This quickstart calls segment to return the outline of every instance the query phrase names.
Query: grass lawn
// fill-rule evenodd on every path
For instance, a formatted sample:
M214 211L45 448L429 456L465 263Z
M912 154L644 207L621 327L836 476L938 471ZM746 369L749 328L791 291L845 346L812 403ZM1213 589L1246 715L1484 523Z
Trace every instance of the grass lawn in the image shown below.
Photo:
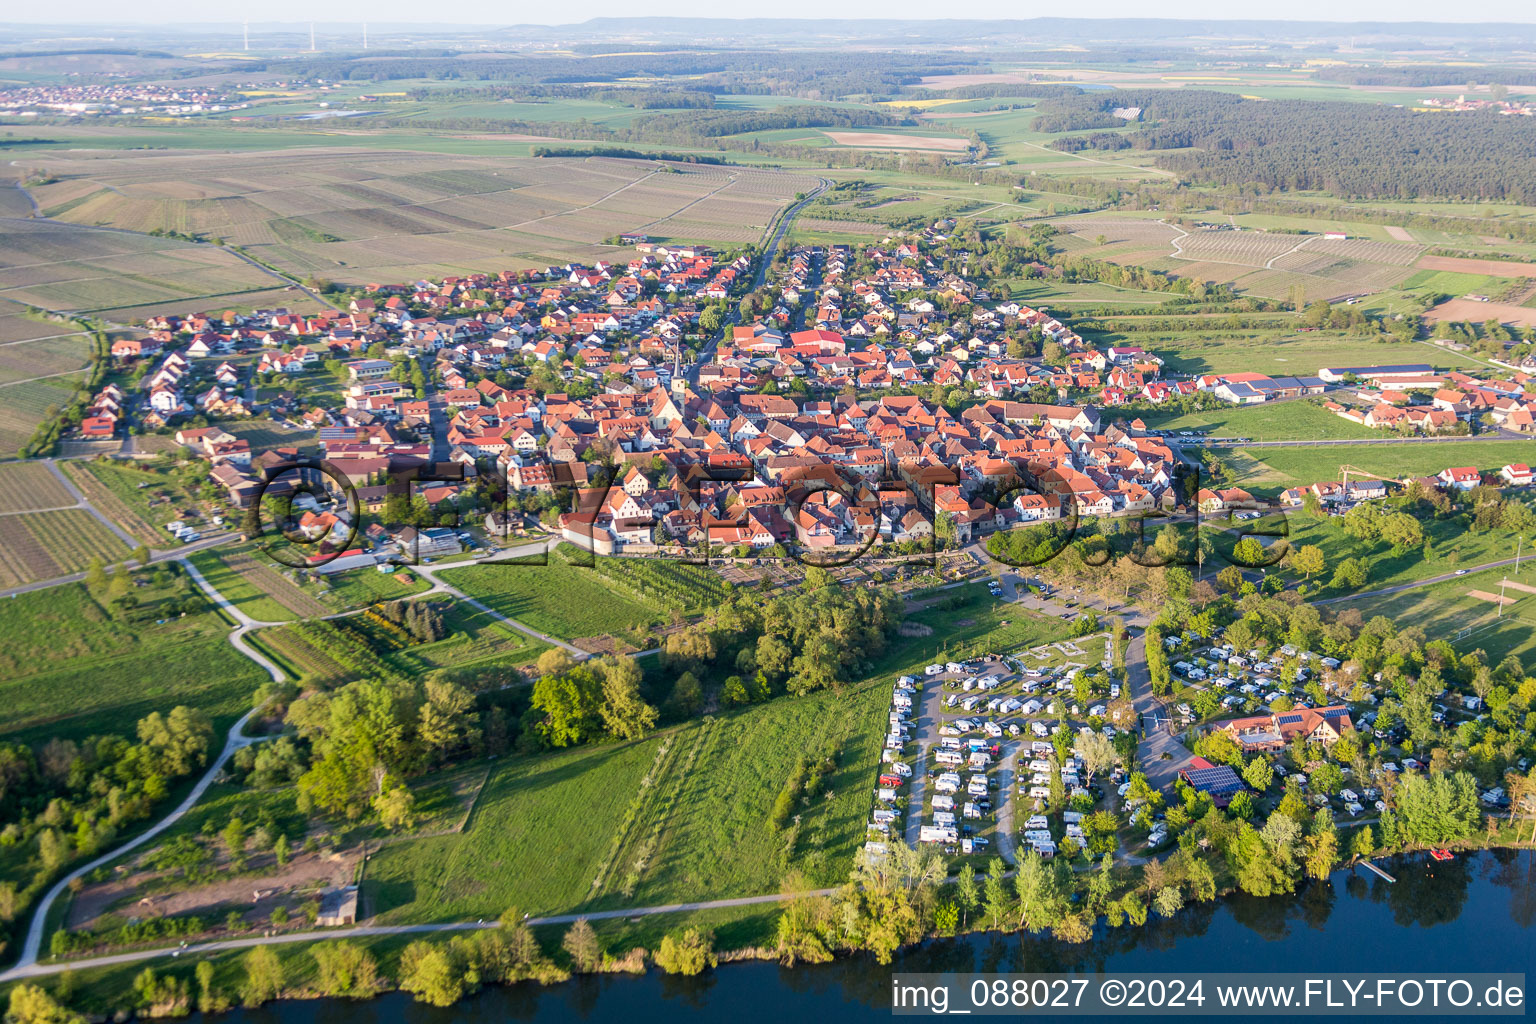
M956 589L954 603L926 608L910 617L933 631L922 637L895 636L866 679L835 692L788 697L675 726L638 743L589 747L512 759L496 769L464 834L403 843L380 850L369 866L370 895L388 922L432 921L496 915L511 904L535 914L743 896L776 891L789 871L799 871L821 886L845 879L854 851L864 838L891 680L939 658L969 650L1010 650L1058 639L1066 634L1060 621L998 604L980 586ZM767 823L773 802L799 759L807 753L831 755L837 767L798 810L800 825L775 832Z
M1467 368L1481 365L1445 350L1432 349L1413 342L1363 340L1338 333L1305 333L1266 331L1231 332L1222 330L1216 321L1209 331L1151 332L1092 332L1092 341L1099 345L1140 345L1164 358L1168 372L1193 374L1204 373L1259 372L1274 376L1314 376L1324 366L1429 363L1439 368Z
M225 563L217 550L209 549L192 554L189 559L213 587L236 608L253 619L264 621L290 621L296 617L294 613L260 587L249 577L235 570Z
M434 921L496 916L513 904L536 915L577 906L585 897L624 816L667 733L629 744L585 747L557 753L510 759L497 768L483 791L465 833L388 846L372 857L365 883L366 896L385 922Z
M1289 539L1294 548L1313 543L1323 549L1330 569L1322 575L1325 580L1331 576L1332 568L1347 558L1360 557L1369 567L1369 581L1364 589L1373 590L1402 584L1514 556L1517 539L1509 530L1467 532L1459 519L1436 519L1421 520L1426 538L1432 542L1430 555L1426 557L1422 547L1397 555L1385 541L1364 542L1351 536L1344 530L1341 519L1328 517L1320 521L1299 513L1288 518ZM1329 597L1341 592L1329 589L1325 591ZM1464 591L1472 586L1469 576Z
M223 639L208 639L176 644L165 644L114 658L92 658L68 662L50 671L8 680L0 685L6 710L0 734L9 740L32 743L58 736L79 740L92 735L132 735L138 720L154 711L166 712L181 703L204 711L212 717L216 730L222 731L249 708L251 695L269 677Z
M160 620L161 608L180 592L174 580L161 587L151 583L134 591L140 603L130 619L115 619L91 598L83 584L55 587L0 602L0 632L7 640L0 657L0 736L19 742L35 742L58 736L79 739L95 734L132 735L137 721L152 711L167 711L181 703L206 710L222 730L249 707L249 696L267 675L228 645L224 621L211 610ZM157 574L140 572L135 579L150 581Z
M487 564L444 570L441 578L504 615L557 638L568 641L583 637L620 633L652 624L662 619L657 609L647 607L610 583L594 570L569 565L557 555L548 558L548 564Z
M1529 461L1530 444L1493 440L1460 441L1368 446L1337 446L1240 449L1221 452L1221 459L1239 472L1238 485L1259 495L1272 495L1289 487L1340 478L1340 465L1353 465L1362 470L1394 478L1409 475L1431 475L1447 467L1472 466L1485 470L1495 469L1512 462Z
M1311 440L1341 438L1367 438L1381 436L1381 432L1348 421L1323 408L1318 401L1298 400L1181 414L1171 411L1156 411L1140 415L1149 428L1174 430L1209 429L1215 437L1244 437L1256 440Z
M1492 570L1401 593L1351 602L1367 619L1382 614L1401 624L1411 624L1423 628L1431 638L1450 639L1461 652L1483 649L1494 665L1512 653L1528 664L1536 657L1536 595L1506 588L1505 596L1516 602L1505 606L1500 616L1497 604L1468 594L1473 590L1497 594L1501 578L1536 587L1536 561L1529 568L1523 564L1518 575L1508 569Z

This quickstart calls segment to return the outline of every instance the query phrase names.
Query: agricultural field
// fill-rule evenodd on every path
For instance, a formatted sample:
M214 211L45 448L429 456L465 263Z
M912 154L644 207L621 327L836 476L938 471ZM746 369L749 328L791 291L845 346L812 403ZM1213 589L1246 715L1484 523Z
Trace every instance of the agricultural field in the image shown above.
M78 381L70 378L55 378L0 386L0 457L14 456L29 441L39 425L47 418L51 410L58 410L69 404L75 396Z
M175 517L178 506L169 502L151 505L152 496L170 489L169 485L139 488L140 483L160 482L153 476L123 468L121 464L104 460L59 462L60 468L83 494L92 506L138 540L154 548L169 547L169 538L162 526Z
M440 276L468 271L593 260L613 253L602 240L622 231L641 231L658 237L729 243L756 242L777 211L796 194L815 186L809 175L740 167L680 165L602 158L475 158L383 150L360 162L353 150L311 148L248 154L235 168L223 157L188 153L48 159L48 170L59 181L33 190L48 215L78 224L105 224L134 231L166 230L224 239L261 261L298 277L320 276L356 284ZM98 294L94 309L125 305Z
M235 548L208 549L194 553L189 558L212 586L240 611L258 621L278 622L328 614L331 610L283 575L283 568L248 546L243 545Z
M13 462L0 464L0 515L70 507L76 505L76 500L47 464L36 462Z
M388 924L457 919L495 914L512 902L534 914L747 895L776 891L788 871L801 871L815 884L834 884L845 877L854 850L862 841L891 679L941 657L971 650L1011 650L1059 639L1064 635L1060 621L998 604L979 587L964 588L911 617L917 635L895 637L869 677L836 693L788 697L666 729L642 742L513 759L495 770L464 835L393 844L373 856L366 884ZM798 827L776 831L767 824L773 802L801 756L828 755L835 765L818 793L804 798ZM538 855L540 841L561 835L564 855L553 861Z
M0 227L0 272L4 282L0 298L46 309L97 313L108 319L129 307L140 309L163 308L184 312L189 301L222 307L250 302L242 297L272 289L281 280L218 247L125 232L93 230L98 223L121 228L107 218L86 213L68 223L11 220Z
M0 589L81 572L98 556L108 565L128 557L129 548L84 508L35 512L0 517Z
M1315 375L1320 368L1332 365L1372 365L1394 363L1429 363L1437 367L1467 370L1486 369L1485 365L1445 349L1432 349L1414 342L1364 340L1341 333L1322 331L1302 333L1291 330L1242 330L1223 327L1216 317L1208 330L1152 331L1091 331L1091 340L1098 345L1140 345L1163 357L1168 371L1181 374L1259 372L1275 376ZM1116 322L1111 316L1104 321L1112 329Z
M93 342L89 335L76 334L60 337L16 342L0 343L0 387L26 381L64 377L84 371L90 365Z

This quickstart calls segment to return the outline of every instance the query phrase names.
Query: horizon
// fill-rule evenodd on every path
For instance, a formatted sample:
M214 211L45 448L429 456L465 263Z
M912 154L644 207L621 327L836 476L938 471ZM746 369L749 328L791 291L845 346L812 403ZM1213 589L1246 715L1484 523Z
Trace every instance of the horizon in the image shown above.
M1194 4L1189 14L1148 16L1128 0L1112 0L1104 13L1020 17L998 5L997 15L981 12L963 17L925 17L926 6L901 0L882 11L830 17L814 13L797 13L809 4L790 4L791 13L770 16L706 13L635 15L614 4L611 14L603 3L596 6L603 12L581 21L540 20L524 14L517 20L483 17L412 19L405 4L397 5L403 15L390 15L388 3L350 18L328 8L323 16L313 17L310 4L282 3L275 9L296 12L249 24L266 26L351 25L366 21L384 31L394 28L414 30L436 26L453 29L530 27L579 29L602 21L662 23L692 21L751 23L834 22L917 22L934 24L980 22L1020 24L1043 21L1073 22L1268 25L1316 24L1337 26L1536 25L1530 6L1510 0L1496 0L1472 17L1456 17L1454 12L1424 0L1403 4L1374 0L1362 5L1368 11L1345 18L1336 17L1336 5L1313 0L1290 6L1294 17L1234 17L1212 0ZM0 21L0 26L57 27L144 27L201 29L241 23L237 20L211 20L198 16L204 9L181 0L162 3L165 15L125 19L119 10L63 17L9 17ZM94 11L99 0L87 0L78 6ZM194 14L188 17L170 12L181 7ZM482 7L454 8L467 15Z

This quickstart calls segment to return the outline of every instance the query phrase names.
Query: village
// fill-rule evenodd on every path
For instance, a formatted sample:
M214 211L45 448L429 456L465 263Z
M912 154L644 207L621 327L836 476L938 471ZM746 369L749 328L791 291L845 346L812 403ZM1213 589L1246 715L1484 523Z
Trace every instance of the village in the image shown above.
M329 503L310 498L302 528L317 566L356 567L362 555L398 544L400 530L432 530L440 553L456 553L472 536L447 536L437 520L452 516L489 545L541 531L600 554L815 552L967 545L986 534L1032 523L1198 510L1208 514L1259 507L1243 488L1182 490L1178 481L1196 467L1205 432L1158 430L1112 411L1133 398L1147 407L1193 395L1218 404L1282 403L1331 392L1328 409L1351 421L1404 433L1536 431L1527 373L1512 369L1507 379L1432 373L1429 364L1319 368L1317 377L1274 378L1252 373L1165 376L1160 357L1139 347L1092 348L1056 318L1013 301L993 302L985 290L938 266L945 236L935 227L920 242L853 250L846 246L794 248L775 263L764 287L751 288L754 258L627 237L637 253L629 262L378 286L317 317L277 310L152 319L146 333L112 343L118 372L81 414L77 439L108 444L147 431L166 433L202 460L236 516L262 493L284 494L306 476L286 467L305 458L325 462ZM260 415L287 425L303 443L259 451L220 426ZM430 512L406 523L395 504L390 522L352 522L357 513L383 513L390 493L423 498ZM1500 485L1528 485L1529 468L1516 462L1478 472ZM1353 485L1352 496L1385 494L1380 482ZM1444 467L1464 490L1467 467Z

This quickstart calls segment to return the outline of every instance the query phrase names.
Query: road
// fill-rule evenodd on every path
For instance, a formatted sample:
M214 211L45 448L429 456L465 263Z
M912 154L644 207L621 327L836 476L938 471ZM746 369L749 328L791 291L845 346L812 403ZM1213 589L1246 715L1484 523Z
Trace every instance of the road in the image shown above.
M1193 755L1182 743L1181 733L1167 725L1169 716L1162 701L1152 692L1146 660L1144 634L1131 636L1126 655L1127 684L1139 724L1138 761L1149 782L1156 787L1170 785ZM1059 617L1074 611L1090 611L1106 615L1118 615L1134 630L1144 630L1151 620L1145 612L1131 606L1112 606L1101 598L1081 595L1077 609L1069 608L1058 598L1046 598L1019 588L1027 581L1014 571L1004 571L998 574L1004 601L1018 604L1028 609Z
M753 280L752 291L762 287L776 251L795 216L808 204L832 186L831 179L821 178L817 187L785 210L760 254ZM728 314L720 335L709 340L700 350L693 364L685 371L684 376L690 385L697 385L702 368L713 360L716 349L739 318L739 310L732 309Z
M78 867L59 880L47 893L34 911L21 954L16 965L0 976L0 980L29 976L28 968L35 968L50 911L53 904L72 882L150 841L183 817L197 802L220 774L231 757L240 749L272 737L251 737L244 734L244 727L259 709L254 708L243 716L229 729L222 751L176 809L148 829L109 852ZM68 965L58 967L29 973L51 973Z
M282 682L286 677L284 672L274 663L251 647L245 640L245 634L253 629L283 624L253 619L227 599L211 584L188 558L177 559L189 576L223 612L237 623L228 638L231 644L237 651L263 668L274 682Z
M47 964L37 963L35 955L0 974L0 983L70 971L117 965L179 955L194 957L204 954L255 947L332 939L489 930L498 928L498 922L480 920L416 925L380 926L362 926L243 938L195 944L179 950L168 948L145 950ZM571 924L580 919L592 921L629 918L776 903L799 896L827 896L836 893L835 887L792 893L777 893L727 899L669 904L627 909L564 914L525 919L528 926Z
M226 532L206 536L197 541L171 550L152 552L150 560L151 564L180 560L190 553L232 542L237 538L235 534ZM83 571L17 586L0 591L0 600L18 595L83 581L86 575ZM139 563L135 560L125 560L115 565L107 565L107 569L118 569L125 566L135 569Z

